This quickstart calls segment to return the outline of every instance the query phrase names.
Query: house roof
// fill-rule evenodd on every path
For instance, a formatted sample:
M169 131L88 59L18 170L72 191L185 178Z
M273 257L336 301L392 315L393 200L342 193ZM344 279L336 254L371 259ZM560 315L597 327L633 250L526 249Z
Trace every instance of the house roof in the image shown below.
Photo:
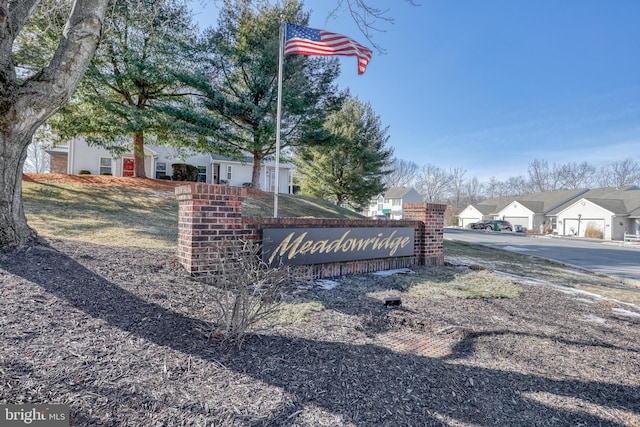
M496 214L510 203L514 201L514 197L500 197L496 198L487 199L477 204L473 205L479 211L484 215Z
M586 189L575 189L571 190L556 190L538 193L534 193L516 198L516 200L520 202L524 205L528 202L538 202L536 203L532 203L528 206L534 213L547 215L551 211L560 206L563 206L580 196L584 194L589 190ZM531 209L532 206L535 209Z
M615 214L626 214L627 212L624 201L617 199L601 199L585 198L585 199Z
M486 200L475 206L485 215L493 214L496 215L511 203L515 202L519 203L536 214L540 214L545 215L549 214L552 210L565 205L588 191L585 189L575 189L573 190L557 190L528 194L519 196L503 197ZM481 208L481 206L494 206L493 210L489 211L485 208Z
M491 198L473 206L484 215L496 215L511 203L518 202L536 214L550 216L554 216L578 200L585 199L617 215L628 215L632 217L640 217L640 186L629 186L618 189L610 188L563 190L558 190L528 194L522 196Z
M636 186L628 186L619 189L613 188L601 188L591 189L582 194L581 198L589 201L617 215L640 215L640 188ZM565 204L548 213L551 215L555 215L568 206Z
M612 188L599 188L586 190L573 200L578 200L578 198L583 198L617 215L628 215L632 212L640 209L640 188L636 186L629 186L618 189ZM568 206L567 202L547 212L548 215L555 215Z
M539 213L544 211L544 202L540 201L518 201L521 205L525 207L531 211L535 213Z
M384 193L381 194L386 198L395 199L401 199L407 194L412 191L417 191L412 187L395 187L387 189Z
M640 188L636 186L629 186L618 189L612 188L597 188L589 191L584 198L612 212L617 215L636 215L640 214Z
M488 215L496 211L496 205L476 205L476 209L479 211L484 215Z

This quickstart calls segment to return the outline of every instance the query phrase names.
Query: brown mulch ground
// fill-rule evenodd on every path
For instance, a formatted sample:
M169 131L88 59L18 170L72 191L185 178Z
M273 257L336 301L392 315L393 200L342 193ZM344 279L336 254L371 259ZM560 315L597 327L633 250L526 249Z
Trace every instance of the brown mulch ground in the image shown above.
M397 288L396 277L366 275L350 277L329 291L316 286L302 291L298 298L321 302L327 309L309 314L309 322L271 328L248 337L240 348L208 339L204 333L213 317L215 291L187 275L177 264L172 250L109 247L66 240L52 240L46 245L26 247L0 253L0 403L59 403L71 406L71 425L130 426L490 426L606 426L640 425L640 309L561 291L549 286L525 284L522 297L507 299L418 298L404 294L401 307L387 308L369 292Z

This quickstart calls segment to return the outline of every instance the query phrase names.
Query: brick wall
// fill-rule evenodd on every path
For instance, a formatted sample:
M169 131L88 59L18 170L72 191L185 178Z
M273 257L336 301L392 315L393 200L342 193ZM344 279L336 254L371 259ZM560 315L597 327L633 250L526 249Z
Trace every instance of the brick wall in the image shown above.
M305 227L312 228L331 227L413 227L415 231L415 255L411 257L403 257L353 261L299 267L295 268L301 277L308 278L334 277L343 275L391 269L411 267L417 265L441 265L443 261L442 242L445 205L424 203L406 204L404 207L406 220L383 221L379 220L293 218L259 218L242 216L242 203L255 189L219 185L194 183L176 188L176 194L179 204L179 214L178 257L180 263L194 276L207 276L215 274L220 261L228 250L241 249L245 242L260 242L262 229L271 227L286 228Z
M67 161L68 157L67 154L50 154L50 173L54 173L67 174Z

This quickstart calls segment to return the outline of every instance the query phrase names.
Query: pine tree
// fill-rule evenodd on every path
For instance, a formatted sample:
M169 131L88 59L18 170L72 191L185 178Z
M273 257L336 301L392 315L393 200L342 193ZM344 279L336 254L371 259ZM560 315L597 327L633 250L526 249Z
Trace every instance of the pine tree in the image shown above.
M174 75L193 66L187 46L193 45L198 35L191 21L191 16L182 0L115 0L108 11L105 34L75 97L52 122L56 131L65 139L82 134L90 144L100 145L115 153L133 150L135 158L135 177L145 177L144 162L144 151L145 137L149 136L157 143L182 146L192 144L197 140L192 134L183 132L154 107L162 101L178 103L187 96L184 87Z
M324 138L318 138L313 144L297 149L296 160L302 193L325 200L332 201L341 206L347 206L359 210L369 203L370 199L384 190L383 178L391 160L392 150L384 148L388 138L386 128L382 128L380 118L375 115L370 105L361 103L358 99L348 96L341 110L331 115L326 122L324 128L327 133Z
M282 7L272 6L267 2L259 2L255 7L250 0L225 0L217 29L208 30L200 46L201 55L198 62L202 66L198 73L186 73L181 76L182 81L201 94L197 99L200 106L187 114L170 106L164 109L208 136L215 138L230 151L242 157L248 152L253 158L252 186L258 189L262 161L276 152L276 109L277 105L278 75L279 27L282 20L305 24L308 18L302 11L299 0L284 1ZM336 109L340 100L333 82L338 75L338 64L335 59L313 58L295 55L286 58L283 70L281 136L281 147L283 151L303 140L305 135L321 126L327 114ZM212 120L217 126L208 125Z

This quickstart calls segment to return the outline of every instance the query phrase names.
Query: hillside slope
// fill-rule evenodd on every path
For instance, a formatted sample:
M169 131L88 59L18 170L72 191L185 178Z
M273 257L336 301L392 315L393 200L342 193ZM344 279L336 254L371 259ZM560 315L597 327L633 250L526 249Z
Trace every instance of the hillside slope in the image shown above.
M25 210L30 225L43 237L66 237L89 242L120 246L163 247L175 247L177 238L177 221L178 205L174 195L175 188L186 183L163 180L88 175L38 174L25 174L23 178L23 195ZM339 218L364 218L359 214L324 201L301 196L280 194L278 198L278 216L284 217ZM243 204L243 216L271 217L273 213L273 193L255 192Z

